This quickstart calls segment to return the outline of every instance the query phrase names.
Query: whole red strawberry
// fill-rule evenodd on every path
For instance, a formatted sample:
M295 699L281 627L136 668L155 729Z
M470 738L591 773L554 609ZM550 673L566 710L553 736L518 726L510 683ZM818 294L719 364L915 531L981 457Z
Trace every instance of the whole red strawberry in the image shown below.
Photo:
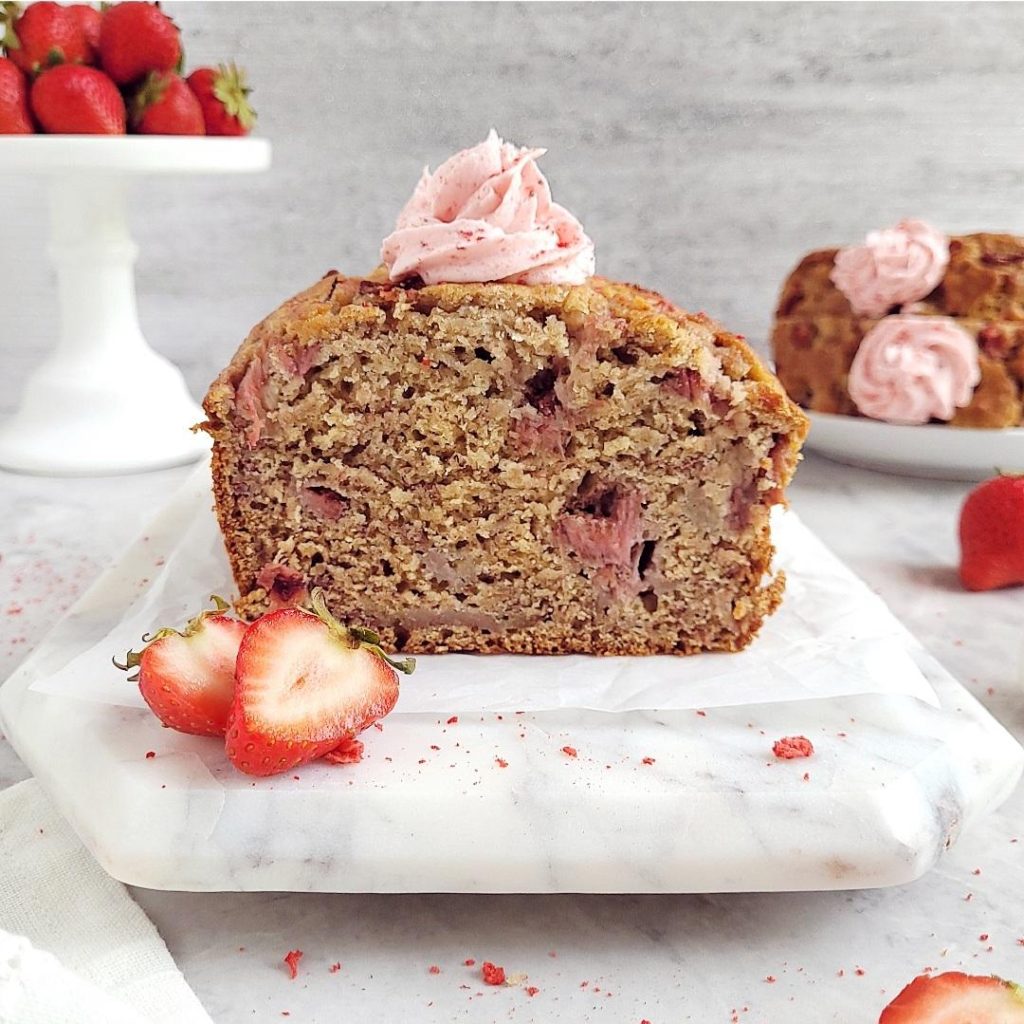
M133 0L110 7L103 13L100 40L100 62L103 70L118 84L124 86L140 80L151 71L169 72L176 69L181 59L180 35L177 26L154 4Z
M228 65L219 65L217 69L207 67L194 70L186 81L202 105L207 135L230 136L247 135L255 123L256 115L247 99L251 90L247 85L245 72L232 63Z
M174 73L151 72L133 97L130 105L131 123L134 130L141 134L182 135L205 135L204 119L199 102L182 78Z
M0 57L0 135L29 134L34 132L28 101L28 87L25 75L13 62L6 58Z
M110 78L95 68L66 64L48 70L38 77L33 84L30 96L31 107L36 119L46 132L58 134L124 134L126 130L126 114L124 102L118 90Z
M102 16L99 10L87 4L71 4L66 9L70 15L74 18L83 34L87 48L87 56L83 63L94 64L99 56L100 37Z
M959 528L961 552L960 577L967 590L980 591L1024 584L1024 476L1005 475L997 477L980 485L969 494L961 510Z
M6 27L3 44L8 57L26 73L33 74L62 63L84 63L89 56L88 44L76 17L65 8L48 0L31 4L20 14L20 4L13 2L3 2L3 14Z

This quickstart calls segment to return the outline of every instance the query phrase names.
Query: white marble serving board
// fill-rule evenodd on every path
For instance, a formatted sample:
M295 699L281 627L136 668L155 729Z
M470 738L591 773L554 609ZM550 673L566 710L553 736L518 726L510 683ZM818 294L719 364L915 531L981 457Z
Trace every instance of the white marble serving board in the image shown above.
M178 599L153 581L174 582L190 563L190 583L223 571L209 547L208 494L197 476L0 690L0 724L104 868L126 883L165 889L375 892L691 892L858 888L903 883L926 872L965 826L1006 799L1020 778L1024 751L905 631L870 592L791 516L779 522L780 562L791 576L788 601L745 654L681 659L565 659L557 692L551 693L551 659L430 659L426 686L407 681L399 709L367 737L367 757L356 766L309 765L285 777L257 781L233 772L218 742L164 730L118 676L100 675L93 659L143 609ZM773 740L796 733L814 741L812 758L783 762L772 757ZM523 705L508 701L518 663L523 663ZM526 677L548 673L548 693ZM649 665L655 684L633 685Z

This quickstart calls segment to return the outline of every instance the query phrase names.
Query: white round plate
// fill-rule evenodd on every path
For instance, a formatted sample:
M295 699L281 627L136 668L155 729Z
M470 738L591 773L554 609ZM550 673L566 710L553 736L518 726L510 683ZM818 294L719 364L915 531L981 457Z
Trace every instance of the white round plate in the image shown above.
M55 135L0 136L0 173L30 171L40 173L66 174L83 171L115 173L233 173L262 171L270 165L270 141L260 138L232 137Z
M863 418L806 411L812 425L805 447L842 463L902 475L964 481L978 481L994 476L1000 471L1024 471L1024 428L987 429L969 429L938 425L910 426L890 424Z

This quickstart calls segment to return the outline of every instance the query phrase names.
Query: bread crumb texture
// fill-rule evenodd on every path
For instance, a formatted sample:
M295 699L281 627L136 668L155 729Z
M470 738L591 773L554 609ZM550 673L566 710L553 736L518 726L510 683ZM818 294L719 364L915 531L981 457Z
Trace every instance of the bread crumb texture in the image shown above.
M206 396L216 508L240 596L238 611L250 618L276 606L305 603L312 587L322 587L338 618L379 630L386 645L406 652L677 654L744 648L779 601L784 581L771 573L770 507L783 501L806 431L806 419L743 342L703 316L685 313L650 291L597 278L582 286L390 284L380 272L358 279L331 273L257 325Z

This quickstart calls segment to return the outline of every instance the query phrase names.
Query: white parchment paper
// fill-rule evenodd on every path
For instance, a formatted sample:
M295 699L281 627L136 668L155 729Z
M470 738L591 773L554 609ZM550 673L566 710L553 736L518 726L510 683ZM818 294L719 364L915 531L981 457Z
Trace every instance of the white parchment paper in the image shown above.
M828 551L792 512L779 512L774 521L778 566L788 573L785 602L748 649L737 654L633 658L436 655L419 657L415 675L402 678L401 698L394 713L458 713L575 708L614 712L643 709L677 710L788 701L867 693L909 694L937 705L936 696L907 651L908 634L876 595ZM160 625L181 625L214 593L231 596L235 591L212 508L208 466L202 464L119 562L100 578L49 636L48 645L59 649L61 667L31 684L36 691L124 706L144 706L136 687L111 664L111 656L139 646L141 636Z

